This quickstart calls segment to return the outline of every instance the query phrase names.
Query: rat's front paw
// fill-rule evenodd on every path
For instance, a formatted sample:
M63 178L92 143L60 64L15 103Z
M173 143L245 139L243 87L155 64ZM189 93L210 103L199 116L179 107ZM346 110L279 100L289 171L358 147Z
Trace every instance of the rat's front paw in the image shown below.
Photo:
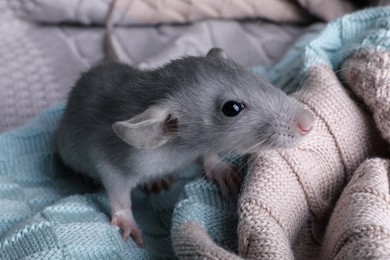
M137 245L139 247L143 247L142 231L139 229L134 219L131 211L127 210L123 210L116 212L113 214L111 224L115 226L117 226L122 230L123 234L123 239L127 240L130 236L131 236L134 241Z
M143 192L147 194L147 195L156 194L157 194L163 190L169 190L170 187L173 181L173 177L171 176L164 176L164 177L160 179L150 183L145 184L142 188Z
M216 181L218 184L222 195L225 199L230 193L234 196L238 196L241 187L242 181L241 175L238 167L234 165L231 165L220 160L217 164L211 165L204 163L204 166L206 174L207 180L212 181Z

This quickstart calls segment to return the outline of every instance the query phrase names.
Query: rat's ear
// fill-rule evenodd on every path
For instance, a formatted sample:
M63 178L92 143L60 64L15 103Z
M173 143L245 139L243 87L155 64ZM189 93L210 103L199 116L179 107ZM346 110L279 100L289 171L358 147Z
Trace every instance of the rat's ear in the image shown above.
M151 149L159 147L167 142L172 137L172 133L176 130L177 125L177 121L170 116L169 108L160 106L151 106L150 108L126 121L115 122L112 127L117 136L127 143L139 149Z
M227 56L224 51L220 48L213 48L211 49L210 49L206 56L206 57L211 58L227 59Z

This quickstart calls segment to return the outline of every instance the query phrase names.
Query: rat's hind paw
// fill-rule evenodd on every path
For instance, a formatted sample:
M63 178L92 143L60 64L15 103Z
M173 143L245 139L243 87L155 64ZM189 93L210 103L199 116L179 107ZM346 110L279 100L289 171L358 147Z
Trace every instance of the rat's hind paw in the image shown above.
M123 234L123 239L127 241L130 236L131 236L134 241L137 245L139 247L143 247L142 231L139 229L133 217L131 212L125 211L120 211L115 213L112 217L111 225L117 226L122 230Z

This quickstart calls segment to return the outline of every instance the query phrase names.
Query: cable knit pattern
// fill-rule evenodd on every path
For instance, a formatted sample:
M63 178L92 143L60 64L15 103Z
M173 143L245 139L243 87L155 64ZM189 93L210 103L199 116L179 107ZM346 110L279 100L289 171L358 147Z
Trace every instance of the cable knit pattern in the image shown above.
M267 259L267 255L279 259L307 259L317 257L321 243L325 226L341 191L350 178L354 170L368 157L374 156L384 150L384 146L373 121L367 112L356 104L345 91L332 70L325 66L321 65L312 69L303 94L298 96L299 100L312 110L316 116L316 123L313 130L301 145L293 149L267 152L253 158L252 168L245 181L239 204L239 211L240 219L238 228L240 252L244 257L251 259Z
M209 235L205 228L198 224L191 222L187 222L178 228L173 235L172 239L177 242L174 244L177 255L180 259L192 259L196 258L201 259L212 259L216 260L223 259L235 260L242 259L238 256L222 248L218 245L215 242ZM194 251L194 246L196 248Z
M388 259L390 250L389 227L389 161L382 159L369 160L358 166L367 158L378 156L387 156L388 143L384 141L375 126L381 130L388 142L389 119L388 115L390 82L388 33L390 28L388 20L390 9L373 9L347 16L332 24L307 46L304 58L306 78L304 93L297 97L316 113L317 119L314 131L299 147L285 151L273 151L259 155L255 160L245 182L240 200L240 219L238 229L240 255L250 259ZM340 67L344 80L350 87L368 106L372 110L375 121L362 104L344 90L334 71Z
M383 159L370 159L361 164L345 189L339 199L329 222L329 227L326 233L321 254L321 259L390 259L390 208L389 179L390 161Z
M271 151L253 157L239 201L239 222L238 227L239 255L246 259L317 259L326 255L320 250L329 246L333 251L334 245L331 241L334 237L330 235L324 240L326 230L332 230L332 226L327 226L337 201L354 172L365 159L375 156L385 156L388 144L382 139L371 115L364 106L356 101L356 97L345 89L335 73L346 59L357 50L369 48L384 49L388 48L386 42L388 31L384 26L390 14L390 8L368 10L347 16L327 26L325 30L308 43L300 57L302 62L291 62L291 56L287 57L273 67L291 75L298 68L302 67L304 77L301 81L303 91L295 96L316 114L316 125L305 141L296 148L287 150ZM188 240L193 233L183 233L183 229L192 222L197 223L210 234L215 233L214 229L198 218L187 218L187 222L182 219L182 224L173 226L173 243L176 254L195 258L203 256L204 243L180 243ZM185 200L181 201L175 210L180 209L188 202L187 212L190 212L192 201L198 201L189 195ZM199 237L196 241L206 241L210 238L205 234L197 233ZM217 250L214 245L208 249L217 251L226 246L223 241L218 243L221 247ZM385 235L386 232L379 234L382 229L375 227L378 236ZM372 200L368 199L363 202L370 206ZM179 213L175 211L174 220L178 220ZM341 217L348 221L348 215L342 214ZM383 247L377 247L379 255ZM288 80L277 81L289 84ZM374 256L376 248L371 247ZM355 259L362 259L357 254Z
M390 259L390 215L389 176L390 164L389 160L376 158L366 161L358 168L352 179L344 190L331 217L321 252L321 259ZM389 71L390 59L390 52L370 48L360 50L342 64L342 76L351 89L365 102L372 112L377 126L385 139L389 142L390 120L389 116L390 94L390 75ZM378 22L383 26L389 24L382 21Z
M371 49L367 50L366 49L360 51L353 55L353 57L344 62L341 72L343 77L354 92L361 97L373 112L375 121L383 137L390 143L390 62L390 52L375 51Z

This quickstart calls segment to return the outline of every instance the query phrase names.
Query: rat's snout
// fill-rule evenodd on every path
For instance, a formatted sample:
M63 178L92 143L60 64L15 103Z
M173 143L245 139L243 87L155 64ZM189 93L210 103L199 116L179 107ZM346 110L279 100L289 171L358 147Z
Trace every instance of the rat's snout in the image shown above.
M308 125L304 123L299 122L301 123L298 123L298 127L301 134L304 135L305 135L311 131L312 127L311 125Z
M290 98L291 102L284 102L284 105L281 110L278 111L279 114L270 121L268 132L270 135L267 142L273 144L269 147L276 148L286 148L293 147L301 141L313 130L315 123L315 117L313 113L305 108L304 105L297 100ZM263 131L265 129L260 129Z
M299 131L301 135L305 135L309 133L312 129L313 128L315 119L313 114L309 111L306 109L302 108L297 114L295 120L295 122Z

